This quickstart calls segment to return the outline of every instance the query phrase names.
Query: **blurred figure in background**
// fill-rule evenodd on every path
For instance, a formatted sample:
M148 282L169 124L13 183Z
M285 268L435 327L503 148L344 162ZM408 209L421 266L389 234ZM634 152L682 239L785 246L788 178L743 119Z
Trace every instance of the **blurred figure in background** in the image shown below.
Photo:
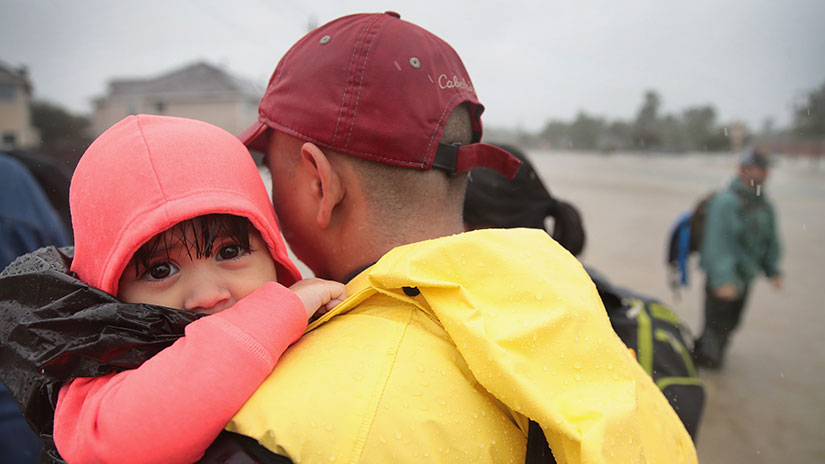
M578 256L584 249L586 237L580 213L573 205L552 196L523 152L512 146L499 145L521 160L522 164L514 178L510 180L489 169L476 169L472 171L466 193L463 213L465 225L468 230L487 228L515 228L519 227L545 229L548 217L553 220L551 236L574 256Z
M686 340L692 340L684 325L672 311L657 301L623 288L613 286L607 278L592 268L585 268L597 288L613 328L625 344L634 350L638 360L647 373L651 375L679 416L694 441L705 402L704 388L697 376ZM514 179L509 180L489 169L477 168L471 172L464 204L464 219L467 230L490 228L511 228L522 227L544 229L561 245L573 255L579 255L584 249L586 235L581 215L572 204L554 197L549 192L524 153L512 146L501 146L523 162ZM548 219L552 219L552 227L548 227Z
M50 157L35 151L17 149L3 152L20 163L25 167L40 187L57 214L70 242L72 241L72 228L69 207L69 189L71 174L71 170L64 170Z
M739 324L752 281L760 271L764 272L775 288L782 289L782 274L779 267L780 251L776 214L772 204L765 195L764 184L767 178L770 164L768 155L749 147L743 151L740 157L738 172L727 188L715 195L708 206L700 252L700 265L706 272L705 324L694 353L697 364L714 369L721 368L725 350L731 334Z
M0 153L0 206L0 233L2 237L0 244L0 267L4 268L18 256L48 245L64 246L69 244L68 234L59 215L34 177L23 164L5 153Z
M60 218L33 176L19 161L4 153L0 153L0 269L4 268L19 256L47 245L65 246L69 244L66 230ZM34 463L38 461L42 445L39 439L29 427L15 402L4 385L0 384L0 462L9 463Z

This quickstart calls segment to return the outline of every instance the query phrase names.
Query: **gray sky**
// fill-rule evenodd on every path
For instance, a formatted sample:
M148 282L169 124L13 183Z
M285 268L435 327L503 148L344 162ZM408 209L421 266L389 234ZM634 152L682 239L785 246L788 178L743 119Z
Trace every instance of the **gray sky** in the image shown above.
M89 112L91 98L105 93L107 80L116 77L153 77L201 59L225 66L230 71L264 87L280 56L314 24L319 25L344 14L391 10L447 40L463 58L486 110L483 120L488 126L539 129L551 118L570 120L581 110L601 117L630 119L635 115L646 89L656 89L662 97L664 112L678 112L691 105L714 104L723 123L739 118L757 130L767 116L784 126L790 119L792 105L825 80L825 0L625 0L528 1L446 0L435 1L277 0L166 0L119 1L97 0L0 0L0 61L28 66L37 97L59 102L74 111Z

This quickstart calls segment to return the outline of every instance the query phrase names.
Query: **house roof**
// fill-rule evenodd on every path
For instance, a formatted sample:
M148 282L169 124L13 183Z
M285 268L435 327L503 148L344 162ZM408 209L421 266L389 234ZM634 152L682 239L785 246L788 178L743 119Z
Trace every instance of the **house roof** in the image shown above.
M29 92L31 89L31 84L29 80L27 71L25 67L15 67L1 60L0 61L0 83L11 83L23 85Z
M247 80L232 75L220 68L205 62L197 62L154 78L146 79L133 78L129 79L114 79L109 82L109 96L146 95L169 94L238 93L247 94L256 98L260 97L263 91Z

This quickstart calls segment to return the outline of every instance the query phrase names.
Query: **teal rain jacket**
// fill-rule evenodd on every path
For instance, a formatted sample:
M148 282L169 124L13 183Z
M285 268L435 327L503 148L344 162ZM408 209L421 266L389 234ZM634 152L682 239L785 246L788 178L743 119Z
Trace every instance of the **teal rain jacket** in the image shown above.
M715 196L709 205L702 243L700 265L707 272L709 284L714 289L726 284L733 284L740 293L747 287L761 269L767 277L773 277L781 274L778 264L781 252L777 228L777 220L773 206L762 191L755 192L745 186L738 177L731 181L728 188Z

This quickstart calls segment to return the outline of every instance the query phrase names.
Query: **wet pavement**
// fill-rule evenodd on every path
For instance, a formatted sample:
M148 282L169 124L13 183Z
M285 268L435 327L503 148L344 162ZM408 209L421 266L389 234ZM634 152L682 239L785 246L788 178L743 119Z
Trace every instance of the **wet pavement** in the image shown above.
M734 336L723 369L716 371L700 370L709 397L697 440L700 463L825 463L825 296L825 159L818 164L806 159L780 161L772 171L765 190L778 209L784 252L782 264L786 274L784 290L777 292L763 277L754 284L742 326ZM649 156L634 154L593 154L532 152L528 152L552 194L574 203L581 210L588 235L582 261L604 273L614 283L663 300L679 314L695 334L701 331L704 276L693 262L691 285L677 299L668 286L664 262L666 238L678 214L691 208L707 192L725 186L735 171L737 157L730 155Z

